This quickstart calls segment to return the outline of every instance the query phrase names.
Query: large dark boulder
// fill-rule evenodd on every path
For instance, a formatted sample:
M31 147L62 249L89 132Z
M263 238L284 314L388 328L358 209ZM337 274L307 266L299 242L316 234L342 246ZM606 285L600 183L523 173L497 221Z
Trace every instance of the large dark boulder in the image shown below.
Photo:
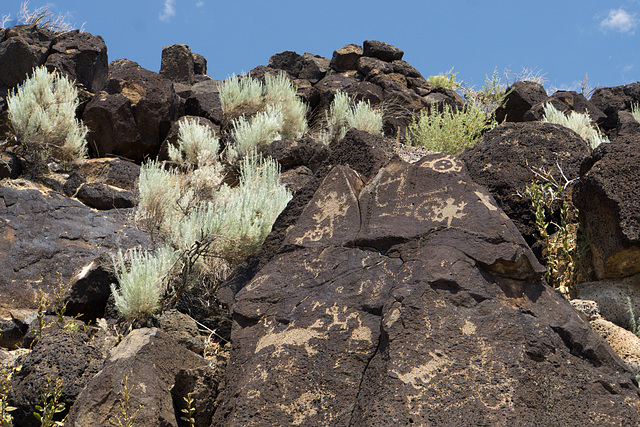
M383 42L372 40L366 40L363 44L363 56L377 58L386 62L391 62L402 59L404 52L396 47Z
M89 208L78 201L58 194L52 191L47 194L37 189L20 189L5 187L0 189L0 221L3 225L0 232L0 309L37 308L37 290L52 292L51 284L66 283L83 267L100 253L119 248L125 249L138 245L149 246L150 242L149 236L131 225L126 219L130 213L129 209L106 211L99 211Z
M162 51L161 64L159 74L174 82L190 85L194 84L194 57L188 46L184 44L176 44L163 47Z
M55 68L74 81L84 86L87 91L95 93L101 90L106 81L108 72L108 60L107 47L102 37L76 30L59 34L53 39L50 53L46 60L45 65L49 68Z
M71 408L68 419L68 424L78 426L108 426L110 419L115 422L121 415L121 407L122 391L125 383L130 391L130 401L131 415L139 408L135 418L137 426L178 426L172 397L170 391L175 382L176 375L181 371L206 366L206 360L180 345L165 333L157 328L134 329L117 347L113 348L101 371L90 380Z
M613 87L599 88L596 89L590 99L593 104L606 114L607 118L603 124L604 129L611 129L615 128L618 121L618 111L631 111L632 105L640 103L640 82L631 83L631 84Z
M629 276L640 272L640 202L638 198L640 191L640 141L636 139L625 143L601 144L594 152L588 164L594 164L587 173L579 179L573 193L573 201L584 217L586 230L589 234L595 272L598 278L619 278Z
M535 105L547 100L548 96L543 86L539 83L526 81L518 81L506 89L506 95L503 104L497 108L495 114L496 119L500 124L504 121L513 122L522 122L526 113Z
M0 87L11 88L23 82L31 73L32 69L44 63L51 48L53 36L51 32L39 29L36 25L21 25L8 28L4 31L4 40L0 45Z
M467 425L569 425L593 423L593 417L606 424L624 424L637 419L640 408L638 390L622 361L573 309L540 278L543 270L518 232L487 191L472 181L461 163L445 155L431 155L415 165L393 160L368 179L345 166L335 166L324 180L285 237L286 244L235 297L233 308L232 352L226 374L227 384L219 399L212 425Z
M9 397L12 405L17 408L12 414L16 426L33 427L42 425L33 415L35 405L42 404L41 396L47 384L47 379L55 380L59 378L62 382L62 395L60 400L65 406L65 411L59 415L58 421L65 415L80 393L89 382L102 368L104 356L100 350L93 345L86 334L79 332L74 333L63 330L57 330L37 340L31 353L21 362L22 366L21 370L15 374L12 383L14 391Z
M223 120L223 113L219 96L218 84L222 83L218 80L213 80L209 79L196 83L191 87L191 91L185 102L185 115L199 116L209 120L217 125L221 124Z
M108 154L119 155L139 163L146 159L157 156L161 143L165 138L176 116L179 103L171 81L160 75L142 68L136 63L125 59L112 62L109 66L109 77L103 91L98 94L87 104L82 117L89 130L87 139L95 157L103 157Z
M354 44L349 44L333 52L332 58L330 62L330 68L337 72L355 71L357 68L359 58L363 55L362 47Z
M473 180L488 189L500 207L511 219L528 242L533 244L537 228L530 200L524 196L526 187L535 181L541 181L533 172L541 173L550 172L557 182L564 186L563 172L569 181L578 178L582 161L589 156L590 151L584 140L568 128L553 124L536 122L525 122L521 123L505 123L488 132L473 146L466 149L459 157L466 165Z

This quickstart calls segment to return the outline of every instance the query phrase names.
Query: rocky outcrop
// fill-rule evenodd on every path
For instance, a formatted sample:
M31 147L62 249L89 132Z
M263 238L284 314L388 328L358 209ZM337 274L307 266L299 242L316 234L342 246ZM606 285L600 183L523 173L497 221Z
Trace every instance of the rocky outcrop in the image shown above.
M637 196L640 192L640 181L638 175L640 168L640 141L636 140L628 143L618 143L602 144L594 151L591 159L585 163L585 170L590 164L594 165L578 180L573 193L573 202L584 217L586 231L591 236L590 243L595 273L598 278L619 278L629 276L640 272L640 202Z
M520 122L525 121L524 116L534 105L541 103L546 100L548 96L543 86L539 83L527 81L517 81L505 90L506 95L503 104L496 109L495 114L496 120L500 123L505 121L510 122Z
M157 156L161 144L165 139L176 116L179 103L171 81L156 73L144 69L134 62L127 60L116 60L109 65L109 77L104 89L87 104L82 117L89 130L87 138L93 156L102 157L112 153L139 163L148 158Z
M50 292L56 283L65 283L93 258L102 252L139 245L147 246L150 242L146 233L135 229L124 220L128 211L124 210L100 212L89 208L78 201L52 191L48 193L37 189L22 189L3 187L0 191L0 220L2 224L0 231L0 292L0 310L7 308L33 308L37 307L36 294L39 289Z
M495 425L573 424L594 421L609 424L623 423L639 414L638 392L623 362L572 308L539 278L543 270L517 231L486 190L471 181L462 164L450 157L434 154L413 165L396 160L373 172L370 179L350 168L336 165L326 176L292 227L287 228L281 248L235 296L233 307L232 351L225 388L211 425L343 425L466 424L472 419Z
M14 425L29 427L42 425L33 415L36 404L42 404L41 395L47 386L47 378L55 381L58 377L62 382L62 392L60 403L65 403L65 410L59 415L61 419L67 412L82 390L101 369L104 358L103 354L91 344L89 338L84 333L61 330L57 330L37 340L30 354L21 362L22 366L21 370L14 375L12 384L14 391L9 397L11 404L17 408L12 414L14 418Z
M612 129L616 127L618 120L618 111L631 111L632 105L640 102L640 83L636 82L627 85L604 88L597 88L594 92L590 99L593 104L606 114L607 118L603 124L604 129Z
M110 418L115 422L122 417L121 408L124 387L128 387L131 408L130 417L139 408L135 418L137 426L177 426L174 404L170 391L175 382L175 378L181 369L193 369L207 364L204 359L181 346L162 331L155 328L143 328L132 331L119 345L112 349L101 371L92 378L77 399L69 412L67 424L71 426L108 426Z
M553 105L557 110L567 114L572 111L579 113L587 113L593 122L600 124L605 121L606 116L601 110L588 100L584 96L573 91L557 91L545 100L533 106L524 116L524 121L536 121L541 120L544 116L544 105L548 103Z
M630 318L631 316L629 304L636 318L640 317L640 274L618 279L606 279L581 283L577 285L581 299L590 300L597 303L600 315L605 319L623 328L630 330L631 326Z
M513 221L527 241L532 244L535 240L534 236L537 230L530 200L524 196L526 187L538 179L534 173L550 172L558 183L565 185L560 169L568 180L573 180L579 177L581 164L590 151L584 140L574 132L562 126L547 123L532 122L528 123L505 123L488 132L473 146L466 149L460 157L466 165L473 180L488 189L500 207Z

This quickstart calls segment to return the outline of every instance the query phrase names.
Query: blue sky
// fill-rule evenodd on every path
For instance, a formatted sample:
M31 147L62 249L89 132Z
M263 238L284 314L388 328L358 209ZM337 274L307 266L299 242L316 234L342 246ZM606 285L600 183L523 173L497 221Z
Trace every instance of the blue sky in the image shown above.
M496 67L501 75L508 69L518 74L524 67L544 75L546 89L580 89L580 81L588 73L590 86L614 86L637 81L640 73L640 51L638 41L640 34L640 0L563 0L528 2L485 0L412 1L406 0L333 1L312 2L284 0L258 1L171 0L45 1L30 0L29 9L45 6L75 26L105 39L110 60L128 58L153 71L159 71L162 47L176 43L188 44L193 52L204 55L208 62L208 73L211 77L223 79L234 73L239 74L260 65L266 65L271 55L283 51L309 52L331 58L333 51L349 43L361 44L368 39L384 41L405 51L404 58L426 77L447 71L453 66L458 78L470 86L482 87L486 74L491 74ZM11 15L5 26L14 25L22 0L1 0L0 15Z

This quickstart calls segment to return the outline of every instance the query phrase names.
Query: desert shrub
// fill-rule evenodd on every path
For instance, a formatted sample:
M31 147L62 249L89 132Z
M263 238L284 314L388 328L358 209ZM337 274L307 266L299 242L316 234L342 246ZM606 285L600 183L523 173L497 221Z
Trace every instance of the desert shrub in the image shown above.
M160 301L166 289L169 274L177 259L177 252L167 246L163 246L151 253L138 248L128 249L126 258L122 251L118 251L117 255L114 259L114 270L119 287L112 283L111 290L115 301L115 305L120 316L128 320L143 320L157 311L160 307Z
M261 82L250 77L233 76L218 85L219 95L222 109L225 114L229 114L234 110L242 106L258 106L262 101L263 86Z
M9 119L18 142L17 151L36 168L40 168L52 159L67 162L87 156L86 142L87 129L76 117L76 110L79 104L77 91L72 82L56 71L50 73L45 67L41 66L34 69L31 76L10 93L7 102Z
M261 111L249 119L241 117L233 121L233 128L231 132L233 142L232 146L228 149L228 155L231 160L241 157L254 149L262 150L274 141L282 138L280 132L284 124L284 117L281 108L278 106L268 105L264 111Z
M330 105L329 109L325 114L325 128L319 137L323 142L328 145L336 142L342 139L349 129L353 128L366 131L373 134L382 134L383 121L381 112L372 108L368 102L360 101L356 103L344 92L338 91L335 95Z
M636 103L632 103L632 107L631 112L633 117L636 121L640 123L640 104Z
M471 102L461 109L457 110L445 103L441 112L436 108L426 108L421 111L418 117L414 118L407 131L406 140L408 144L423 146L431 150L452 155L458 155L467 147L475 144L482 134L496 126L496 122L493 116L486 113L482 106L476 102Z
M283 122L279 132L284 139L299 138L303 136L307 131L308 127L306 118L307 110L307 106L297 95L297 90L289 78L284 73L280 73L275 77L270 74L265 74L264 95L264 101L266 105L278 106L282 112L283 118Z
M464 92L464 97L471 103L476 103L480 105L486 113L490 114L497 108L503 104L506 96L506 85L500 77L496 68L491 76L486 75L485 81L481 90L466 89Z
M178 147L169 144L168 153L171 160L197 168L208 165L217 163L219 147L219 140L216 136L214 131L210 127L199 124L196 120L188 119L179 123L178 138Z
M592 122L588 113L578 113L572 110L568 116L556 109L551 103L547 103L543 106L544 110L543 122L558 124L568 128L579 134L590 146L593 149L602 143L609 143L608 138L602 134Z
M447 89L456 90L462 86L456 79L457 73L453 73L453 67L448 72L441 74L428 77L427 81L432 84L439 88L443 88Z

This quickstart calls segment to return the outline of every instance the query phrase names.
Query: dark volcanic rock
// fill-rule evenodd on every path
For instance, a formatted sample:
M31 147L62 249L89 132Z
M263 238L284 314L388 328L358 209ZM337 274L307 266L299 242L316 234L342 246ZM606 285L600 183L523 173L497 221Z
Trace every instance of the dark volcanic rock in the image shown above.
M513 122L522 122L526 113L535 105L547 100L548 96L543 86L539 83L526 81L518 81L506 89L506 95L503 106L499 106L496 110L496 119L500 124L504 121Z
M559 125L536 122L504 123L484 135L477 144L466 149L460 157L465 163L473 180L489 190L499 205L515 224L526 239L531 243L535 240L536 226L530 200L523 196L527 186L537 179L532 170L539 172L543 170L551 172L557 181L565 184L558 168L559 164L568 180L578 178L582 161L589 156L589 149L583 140L574 132Z
M638 176L640 169L640 141L636 140L628 143L601 144L593 153L591 162L593 166L578 182L574 190L573 197L574 203L584 217L586 229L591 235L590 243L595 271L598 278L620 278L640 272L640 202L638 198L640 191L640 180Z
M136 192L121 189L97 182L85 183L80 186L75 193L75 197L87 206L100 210L106 210L122 208L131 208L137 206L138 197Z
M108 62L107 47L102 37L76 30L69 32L65 32L57 36L53 40L50 54L47 58L45 65L49 68L54 67L66 75L73 81L83 85L87 91L94 93L101 90L106 81L108 72Z
M0 220L3 226L0 230L0 308L37 308L36 293L38 289L49 291L49 285L61 282L65 283L93 258L100 253L120 247L124 249L139 245L148 246L150 242L147 234L132 227L125 219L130 210L98 211L89 208L78 201L52 192L47 194L35 189L18 189L6 187L0 189Z
M590 99L592 103L606 114L607 118L603 124L603 128L607 129L611 129L615 128L618 121L618 111L631 111L632 105L640 102L640 82L635 82L627 85L604 88L597 88Z
M18 157L14 154L10 152L4 152L0 154L0 179L8 178L13 179L18 178L22 172L22 163Z
M371 57L380 59L386 62L391 62L397 60L401 60L404 54L404 52L396 47L383 42L372 40L366 40L363 44L363 56L367 57Z
M414 165L392 160L367 182L357 172L339 165L329 173L286 236L286 249L274 256L236 296L233 308L232 354L227 371L227 386L220 396L212 425L465 425L469 423L487 425L572 425L585 423L620 424L637 419L640 403L632 376L612 350L563 299L539 278L543 271L519 233L486 190L471 181L461 163L446 155L431 155Z
M322 143L309 138L292 140L281 140L275 141L269 145L263 153L264 156L273 158L279 162L283 171L301 166L306 166L314 170L327 158L330 152L329 148Z
M108 154L114 154L125 157L138 163L149 157L155 157L175 118L178 106L178 98L170 80L158 74L144 69L134 62L127 60L116 60L109 65L109 77L105 87L105 91L95 96L87 105L82 117L90 132L87 138L90 146L98 157L103 157Z
M10 396L11 404L19 409L11 413L14 418L14 425L28 427L41 425L33 415L36 404L42 404L41 395L44 391L47 384L47 378L62 380L62 394L60 402L66 405L65 411L56 419L60 420L66 413L91 378L99 372L102 367L104 357L102 353L90 343L89 338L83 333L74 333L62 330L57 330L36 341L32 352L22 361L22 369L14 375L12 383L15 390Z
M184 44L176 44L163 47L162 51L161 64L159 74L174 82L190 85L194 83L194 57L188 46Z
M155 328L135 329L116 347L112 350L101 371L88 383L71 408L68 419L69 425L82 426L107 426L109 419L116 419L121 415L119 402L121 398L120 392L125 381L130 388L131 408L141 408L136 416L136 426L177 426L176 416L170 391L175 381L175 377L181 369L192 369L207 365L204 359L181 346L165 333Z
M158 158L159 161L169 160L168 147L171 145L177 147L178 145L178 137L180 124L186 121L193 121L202 126L209 127L214 133L216 137L220 138L220 127L216 125L209 120L203 117L193 116L189 115L187 116L183 116L175 122L173 123L171 128L159 151Z
M544 115L543 105L550 103L558 110L566 114L570 111L574 111L578 113L588 113L592 121L600 124L605 121L606 115L596 106L582 95L572 91L557 91L548 98L533 106L524 116L524 121L537 121L542 119Z
M72 278L69 284L69 289L64 298L66 304L66 315L73 316L80 316L79 318L85 322L94 321L98 318L105 318L105 310L108 300L111 295L110 285L118 282L113 272L113 262L109 256L99 256L92 260L86 265L81 270L77 275Z
M52 40L52 33L40 29L35 25L21 25L9 28L4 31L4 40L0 45L0 87L11 88L24 81L27 76L31 74L33 68L42 65L45 61L50 51Z
M341 72L353 70L357 70L358 60L362 56L363 52L360 46L353 44L349 44L333 52L333 56L330 63L330 68L338 72Z
M199 116L205 118L218 125L222 122L223 115L218 88L219 80L206 80L195 84L191 88L191 93L185 102L185 114L193 116Z

